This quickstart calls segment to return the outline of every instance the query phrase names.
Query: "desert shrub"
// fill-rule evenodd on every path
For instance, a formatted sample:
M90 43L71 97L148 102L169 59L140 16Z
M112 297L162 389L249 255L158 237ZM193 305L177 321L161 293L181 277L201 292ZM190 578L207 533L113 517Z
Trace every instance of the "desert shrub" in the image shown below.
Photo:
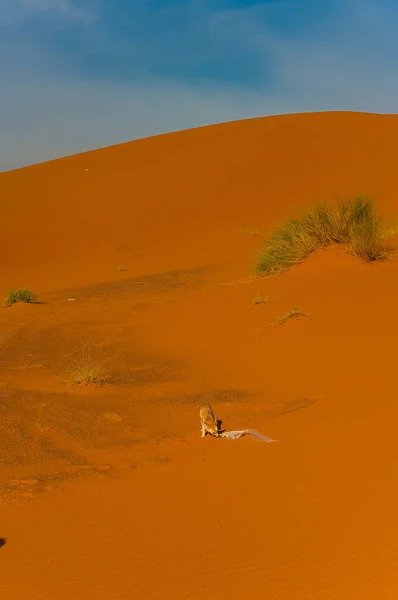
M70 371L70 379L72 383L84 385L99 385L104 383L106 378L106 374L102 366L97 361L92 358L92 350L90 344L82 344L79 356L74 360L73 365Z
M335 208L322 203L318 204L310 211L301 211L298 217L286 221L277 229L273 231L257 258L255 266L256 274L276 275L300 263L316 250L334 244L343 244L348 252L368 262L372 262L386 257L386 249L384 243L387 235L383 231L381 218L374 206L373 200L365 196L359 195L339 202Z
M6 295L4 302L4 306L10 306L18 302L33 303L37 303L38 298L38 294L29 289L26 288L22 289L11 289Z

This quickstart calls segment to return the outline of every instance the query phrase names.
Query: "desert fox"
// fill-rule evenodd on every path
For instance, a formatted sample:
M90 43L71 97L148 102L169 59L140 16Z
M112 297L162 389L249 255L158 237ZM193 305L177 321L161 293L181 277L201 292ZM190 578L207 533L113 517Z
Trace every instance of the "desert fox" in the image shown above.
M208 433L215 437L220 437L219 425L211 407L209 403L200 407L200 415L202 438Z

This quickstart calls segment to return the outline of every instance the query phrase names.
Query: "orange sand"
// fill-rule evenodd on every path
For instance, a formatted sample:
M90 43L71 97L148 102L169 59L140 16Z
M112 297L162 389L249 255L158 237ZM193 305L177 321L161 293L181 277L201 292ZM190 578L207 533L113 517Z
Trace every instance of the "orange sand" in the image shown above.
M331 200L360 191L372 193L387 219L397 214L396 183L398 116L328 113L265 118L193 130L130 143L0 175L2 194L0 294L15 285L39 290L43 304L0 309L0 465L0 536L7 540L0 548L0 596L12 600L162 599L395 600L398 596L398 493L396 369L398 262L366 265L331 247L277 279L246 280L263 237L248 234L249 229L265 231L296 208L306 208L317 199ZM227 429L252 427L282 442L264 445L247 438L236 441L201 439L198 412L202 400L209 401ZM76 388L69 383L69 372L86 341L109 375L105 386ZM294 306L311 316L273 328L265 327ZM251 306L257 293L276 299L273 303Z

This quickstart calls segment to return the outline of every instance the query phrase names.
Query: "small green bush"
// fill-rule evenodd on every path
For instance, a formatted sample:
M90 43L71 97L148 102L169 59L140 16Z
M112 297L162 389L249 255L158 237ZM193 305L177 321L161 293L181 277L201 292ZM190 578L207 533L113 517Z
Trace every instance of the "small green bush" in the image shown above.
M38 297L39 295L31 290L26 288L24 289L11 289L6 295L4 302L4 306L10 306L19 302L23 302L32 304L37 303Z
M343 244L348 252L368 262L379 260L386 258L386 249L384 243L387 237L382 228L381 218L378 214L371 198L361 195L339 202L335 209L325 204L317 204L311 211L303 211L299 213L299 218L287 220L279 229L274 230L257 258L255 269L257 275L276 275L300 263L316 250L334 244Z

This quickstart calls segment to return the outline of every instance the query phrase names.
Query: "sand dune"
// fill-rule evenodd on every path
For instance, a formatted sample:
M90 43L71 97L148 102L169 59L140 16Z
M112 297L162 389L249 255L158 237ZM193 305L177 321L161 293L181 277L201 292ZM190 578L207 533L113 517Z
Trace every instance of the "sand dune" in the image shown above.
M0 175L2 187L2 219L1 254L8 257L0 279L1 289L24 282L43 291L118 279L117 266L129 267L129 274L136 275L230 261L242 258L242 243L235 230L246 226L259 229L268 227L295 207L306 207L318 197L327 200L362 190L375 195L382 211L393 210L397 158L394 141L398 130L398 116L331 113L271 117L215 126L166 135L87 153Z
M324 113L263 118L165 135L1 174L2 196L0 293L16 285L40 291L41 305L18 304L0 311L1 518L0 588L5 598L64 599L190 598L231 599L254 598L352 600L396 598L398 593L397 496L395 354L398 263L391 261L367 265L334 247L316 253L308 261L276 279L247 279L265 231L296 208L306 208L318 199L331 200L362 191L373 194L380 211L390 220L397 214L396 179L398 117L347 113ZM200 438L198 411L203 400L210 401L227 429L254 428L282 443L265 445L246 438L235 441ZM73 386L70 375L88 343L94 360L104 368L105 385ZM310 316L276 327L266 327L295 306ZM253 306L257 294L275 301Z

